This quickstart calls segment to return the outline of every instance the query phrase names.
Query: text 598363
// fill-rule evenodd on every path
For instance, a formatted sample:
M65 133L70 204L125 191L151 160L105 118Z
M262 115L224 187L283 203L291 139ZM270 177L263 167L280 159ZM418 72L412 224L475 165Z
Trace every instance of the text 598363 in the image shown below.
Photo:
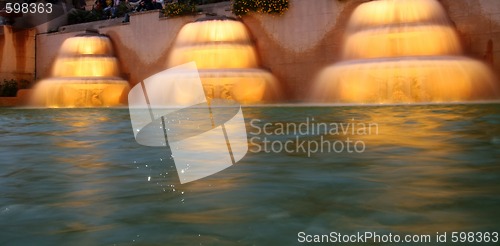
M49 14L52 13L53 9L53 4L51 3L25 3L10 2L6 3L5 8L6 13L23 14L41 14L45 13Z

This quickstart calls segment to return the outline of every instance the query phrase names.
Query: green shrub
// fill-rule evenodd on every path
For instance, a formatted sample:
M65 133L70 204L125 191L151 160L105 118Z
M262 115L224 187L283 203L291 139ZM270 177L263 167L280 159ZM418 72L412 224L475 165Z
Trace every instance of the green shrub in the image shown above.
M258 11L258 7L257 6L256 1L246 0L235 0L233 4L233 13L238 16L242 16L245 15L250 12L256 12Z
M76 24L89 22L96 21L101 19L102 13L99 13L99 11L89 11L73 9L68 15L68 24Z
M18 86L16 81L14 80L4 80L3 83L0 84L0 96L3 97L15 97L17 93L18 89Z
M243 16L250 12L254 12L270 14L282 14L288 10L289 6L289 0L235 0L233 4L233 13L238 16Z
M195 5L191 3L170 3L172 4L167 4L163 10L163 14L168 17L173 17L178 16L189 15L193 14L197 12L197 9Z
M27 80L21 79L23 80L21 80L17 83L20 91L21 88L22 89L27 89L31 87L31 82Z
M28 89L31 83L29 81L25 80L20 80L19 82L13 79L12 80L8 80L4 79L4 81L0 83L0 97L15 97L19 89Z
M122 1L118 7L118 10L116 14L116 17L121 17L125 16L126 13L130 12L130 8L132 8L128 6L126 2Z

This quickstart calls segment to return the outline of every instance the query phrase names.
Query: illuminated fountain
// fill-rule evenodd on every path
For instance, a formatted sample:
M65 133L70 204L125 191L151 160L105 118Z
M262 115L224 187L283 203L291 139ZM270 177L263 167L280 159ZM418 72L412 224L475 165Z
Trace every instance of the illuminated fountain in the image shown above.
M491 70L483 63L463 56L461 45L456 33L450 24L442 6L436 0L379 0L361 4L354 12L350 20L346 35L343 53L343 61L327 68L320 74L313 89L312 99L327 102L358 103L402 103L425 102L446 102L493 99L497 98L499 94L498 84Z
M117 60L113 55L112 46L109 37L92 32L88 32L65 40L54 63L51 78L41 81L36 85L32 99L31 104L35 106L54 107L108 107L126 105L126 100L129 89L129 83L119 77L120 73Z
M207 99L233 99L242 103L255 103L272 101L280 98L280 92L277 81L271 73L259 68L258 57L247 30L243 23L224 17L212 17L199 20L185 25L178 35L168 62L169 68L191 62L195 62L199 71Z

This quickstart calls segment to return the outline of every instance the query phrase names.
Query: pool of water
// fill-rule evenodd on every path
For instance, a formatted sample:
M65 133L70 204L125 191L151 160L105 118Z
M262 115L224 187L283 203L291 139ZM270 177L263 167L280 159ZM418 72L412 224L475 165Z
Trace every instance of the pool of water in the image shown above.
M291 244L297 242L297 233L322 234L331 232L352 233L369 231L382 233L413 234L460 231L499 231L500 220L500 104L478 104L473 105L360 106L330 107L281 107L243 108L249 137L267 138L282 143L300 138L309 141L318 140L322 136L330 141L361 140L365 147L362 152L330 151L307 153L300 151L256 151L257 142L240 162L219 173L181 186L169 148L146 147L135 143L127 109L0 109L0 245L108 245L119 244L176 245ZM321 123L376 123L378 132L366 135L351 132L336 134L257 134L257 128L266 126L267 131L274 131L283 123L303 123L309 121Z

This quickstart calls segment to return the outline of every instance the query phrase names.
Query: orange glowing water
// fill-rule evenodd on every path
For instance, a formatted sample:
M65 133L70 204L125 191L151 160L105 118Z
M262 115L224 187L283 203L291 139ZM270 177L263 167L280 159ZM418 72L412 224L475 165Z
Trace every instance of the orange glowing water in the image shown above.
M56 107L108 107L125 105L129 87L129 83L119 77L118 60L114 57L110 40L106 36L91 34L86 34L67 39L63 44L53 66L52 77L38 82L35 88L33 97L31 101L33 106Z
M281 96L277 81L272 74L265 70L259 68L258 57L248 32L244 24L238 21L227 19L199 21L187 24L182 28L177 37L172 52L169 57L168 66L172 67L195 61L197 65L206 95L210 99L233 99L243 103L258 103L276 100Z
M495 77L490 68L481 62L463 56L462 47L455 31L450 24L442 7L436 0L379 0L361 4L352 14L346 34L343 54L343 61L327 68L320 74L313 88L312 99L327 102L360 103L380 103L447 102L492 99L499 98L499 89Z

